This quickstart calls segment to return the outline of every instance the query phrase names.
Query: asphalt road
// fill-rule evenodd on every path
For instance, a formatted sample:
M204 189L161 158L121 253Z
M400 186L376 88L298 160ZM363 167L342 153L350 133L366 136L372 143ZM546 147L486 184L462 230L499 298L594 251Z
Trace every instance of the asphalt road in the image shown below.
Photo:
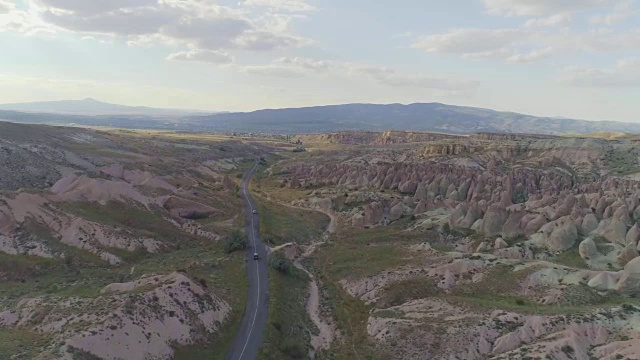
M241 323L235 338L225 358L227 360L255 360L261 346L268 315L268 276L267 251L259 236L259 214L253 214L252 211L257 208L249 192L249 184L258 167L257 161L243 179L241 192L245 203L246 234L248 241L248 246L246 252L246 268L249 285L248 297ZM259 254L259 260L255 261L253 257L254 251Z

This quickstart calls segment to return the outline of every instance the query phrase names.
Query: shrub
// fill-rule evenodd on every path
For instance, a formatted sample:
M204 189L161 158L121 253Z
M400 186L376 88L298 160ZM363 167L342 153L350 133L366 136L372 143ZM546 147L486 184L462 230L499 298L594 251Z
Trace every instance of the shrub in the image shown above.
M227 243L225 245L225 252L229 254L236 251L240 251L246 249L247 243L246 237L244 235L239 229L234 229L229 235L227 239Z
M286 338L282 340L279 346L280 350L284 354L289 356L289 358L294 359L305 359L307 356L307 350L305 346L299 341L294 339Z
M574 350L572 346L568 345L564 345L561 349L565 354L569 355L574 353Z
M270 260L270 264L273 269L283 274L287 274L291 273L293 266L292 262L281 254L280 253L276 253L271 256Z
M528 194L524 192L520 192L516 194L514 198L514 203L516 204L520 204L524 203L528 201Z

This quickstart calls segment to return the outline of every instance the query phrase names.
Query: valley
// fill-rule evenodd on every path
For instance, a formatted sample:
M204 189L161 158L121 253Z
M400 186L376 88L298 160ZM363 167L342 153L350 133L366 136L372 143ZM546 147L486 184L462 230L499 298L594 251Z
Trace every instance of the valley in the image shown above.
M257 170L248 187L256 209L260 238L268 248L260 260L268 280L268 300L259 316L266 321L257 359L634 359L640 355L640 303L639 232L640 208L640 154L636 135L604 134L560 136L486 133L467 135L415 132L347 132L292 136L288 141L279 136L239 136L132 130L97 130L0 123L1 200L0 205L0 353L12 353L14 359L158 359L229 358L252 289L245 268L251 270L253 250L243 214L242 178L255 165Z

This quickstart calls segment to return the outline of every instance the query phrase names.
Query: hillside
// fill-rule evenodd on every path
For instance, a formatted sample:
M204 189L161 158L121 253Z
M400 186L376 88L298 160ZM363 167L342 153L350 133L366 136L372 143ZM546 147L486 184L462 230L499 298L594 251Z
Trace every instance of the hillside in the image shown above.
M436 103L398 104L383 105L369 104L353 104L268 110L240 113L221 113L206 115L192 115L165 112L161 114L153 112L161 109L121 107L98 102L88 99L76 103L75 114L65 113L60 110L65 102L39 106L29 105L30 113L20 109L16 106L0 106L0 120L16 122L61 125L100 126L140 129L155 129L197 132L235 132L285 134L314 134L345 131L380 131L389 130L438 132L456 134L470 134L482 132L501 133L535 133L552 135L569 134L585 134L602 132L613 133L623 132L640 134L640 123L577 120L560 118L548 118L477 108L454 106ZM10 107L17 110L1 110ZM68 112L74 107L67 106ZM102 111L106 114L94 115ZM34 113L35 109L43 111Z
M222 358L228 341L245 305L246 293L242 252L230 253L226 249L227 239L242 225L240 218L242 205L236 191L236 180L250 161L265 150L262 145L219 136L143 131L111 131L5 123L0 122L0 200L0 359L184 359L203 358L202 353L212 358Z
M396 104L385 105L365 104L353 104L257 111L245 113L229 113L207 116L191 117L189 123L200 125L204 127L213 126L219 129L232 129L238 131L294 133L315 133L352 130L361 131L403 130L410 131L432 131L465 134L485 132L563 134L568 133L580 134L598 132L640 132L640 124L634 124L618 122L592 121L538 117L508 112L500 112L486 109L454 106L437 103L417 103L408 105Z

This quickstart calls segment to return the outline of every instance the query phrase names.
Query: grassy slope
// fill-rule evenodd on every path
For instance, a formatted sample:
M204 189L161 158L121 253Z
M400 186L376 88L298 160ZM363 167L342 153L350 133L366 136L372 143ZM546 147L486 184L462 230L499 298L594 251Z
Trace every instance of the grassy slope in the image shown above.
M307 275L293 267L291 274L283 274L271 268L269 274L269 316L262 347L258 360L273 360L306 359L309 350L310 335L315 329L306 311L306 295L308 291L309 281Z

